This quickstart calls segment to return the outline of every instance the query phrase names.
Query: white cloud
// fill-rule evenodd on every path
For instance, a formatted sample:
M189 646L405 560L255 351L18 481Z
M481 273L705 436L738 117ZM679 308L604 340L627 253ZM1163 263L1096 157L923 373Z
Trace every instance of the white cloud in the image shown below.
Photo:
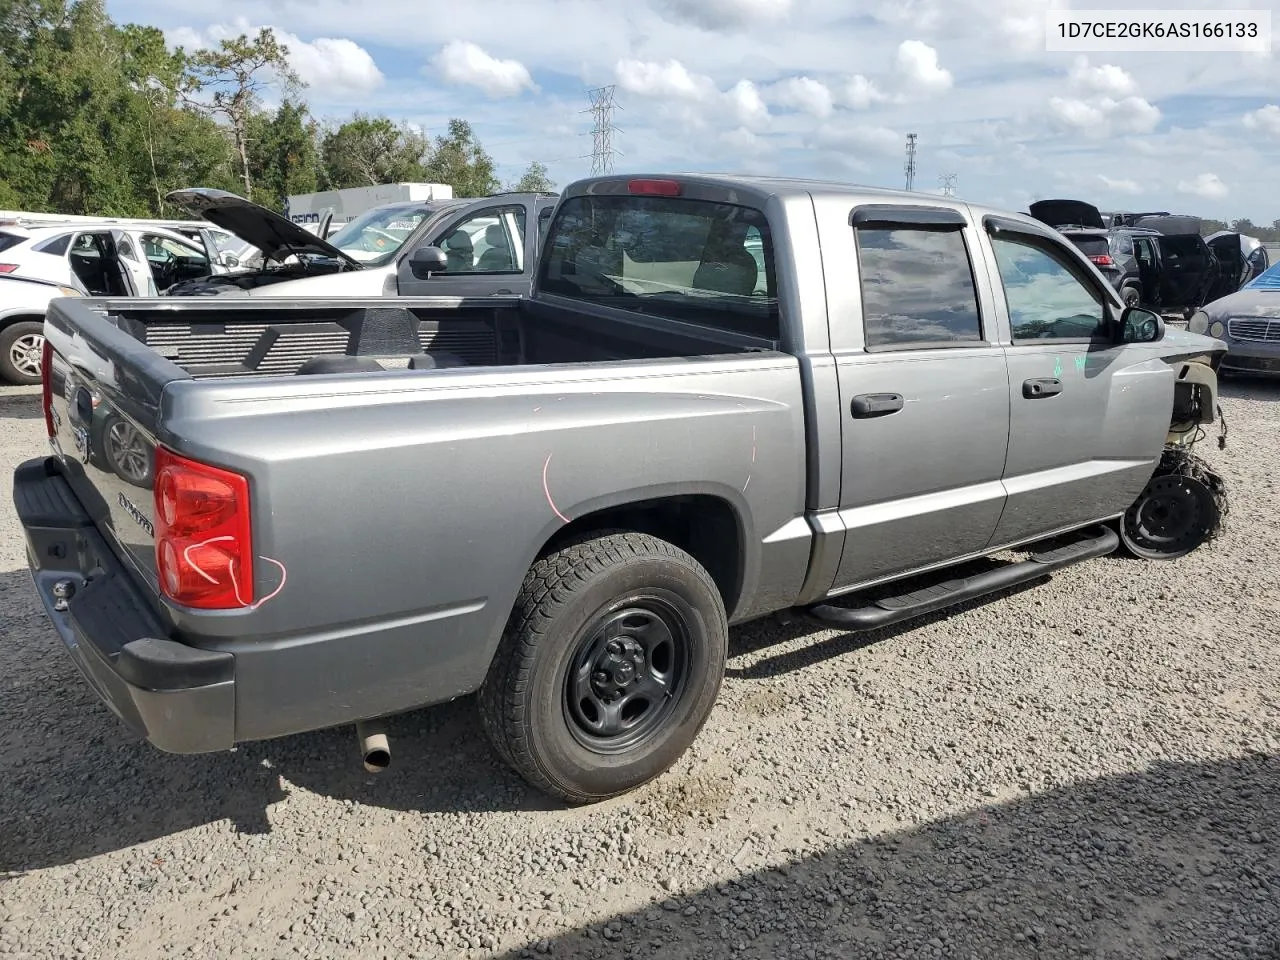
M290 34L278 33L279 38L288 46L290 63L301 79L312 88L322 88L328 92L341 91L354 94L368 94L382 86L386 78L376 65L372 57L363 47L346 38L318 38L308 44Z
M815 144L823 148L886 157L901 154L905 140L903 136L891 129L883 126L834 122L820 126L813 139Z
M1161 111L1143 98L1134 96L1118 100L1108 97L1103 97L1091 102L1079 99L1055 97L1049 99L1049 107L1052 117L1060 127L1092 139L1102 139L1118 134L1135 134L1152 132L1161 120Z
M1129 194L1133 195L1143 193L1143 188L1139 183L1130 179L1114 179L1099 173L1098 178L1108 190L1117 193Z
M1115 98L1133 96L1137 91L1137 85L1132 76L1120 67L1109 64L1090 66L1087 57L1079 57L1074 63L1069 74L1069 80L1072 86L1088 95L1101 95Z
M447 82L455 84L474 86L492 97L513 97L526 90L537 90L529 71L519 60L495 58L477 45L468 41L454 40L445 45L431 62Z
M290 66L310 89L327 96L366 95L384 86L385 77L370 54L362 46L347 38L320 37L306 42L295 34L272 27L278 41L287 47ZM188 27L179 27L166 32L166 40L171 47L181 46L190 51L215 48L223 40L242 35L255 36L260 27L239 16L229 24L213 24L201 31Z
M908 92L926 95L938 94L949 90L953 84L952 74L939 64L937 51L929 45L917 40L906 40L901 43L898 49L895 64L897 75Z
M748 129L765 125L770 119L768 107L755 84L748 80L741 80L725 94L733 117L744 127Z
M832 113L834 106L833 95L826 85L807 76L788 78L770 86L767 92L770 99L777 104L804 112L819 118L825 118Z
M875 83L859 73L850 78L839 91L839 99L842 104L854 110L864 110L879 102L886 100L888 96L879 90Z
M760 23L772 23L786 19L793 10L795 0L664 0L662 7L675 18L711 31L740 29Z
M1244 116L1243 121L1246 128L1259 131L1273 136L1280 137L1280 106L1273 104L1269 104Z
M1222 200L1229 194L1229 189L1217 175L1213 173L1206 172L1200 174L1193 179L1180 181L1177 185L1177 190L1181 193L1197 196L1209 200Z
M672 59L661 63L630 59L618 61L615 70L618 84L626 91L642 96L661 97L672 97L693 101L709 101L718 91L715 84L709 77L692 73L679 61Z

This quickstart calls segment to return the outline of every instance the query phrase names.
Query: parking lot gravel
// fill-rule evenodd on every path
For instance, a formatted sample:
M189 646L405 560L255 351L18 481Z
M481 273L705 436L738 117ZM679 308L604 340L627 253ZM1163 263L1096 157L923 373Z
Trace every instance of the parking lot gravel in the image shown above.
M1186 558L1161 565L1111 557L1063 571L1048 582L894 630L856 638L773 620L735 630L723 697L690 756L639 792L591 808L561 809L527 788L486 749L470 699L392 721L393 768L376 778L363 772L351 729L320 732L204 757L169 756L131 738L85 686L44 617L29 581L9 490L13 466L43 449L38 397L32 390L0 390L0 958L396 957L925 958L1280 958L1280 562L1280 385L1230 380L1225 388L1230 445L1201 449L1231 484L1232 510L1223 538Z

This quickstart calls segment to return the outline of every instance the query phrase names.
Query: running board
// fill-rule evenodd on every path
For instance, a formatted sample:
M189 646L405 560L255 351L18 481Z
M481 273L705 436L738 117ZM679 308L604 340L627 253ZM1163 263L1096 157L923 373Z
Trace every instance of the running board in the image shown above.
M1114 529L1102 527L1087 531L1087 538L1030 555L1029 559L966 578L951 580L901 595L882 598L865 607L851 608L822 604L800 609L799 613L821 625L853 632L866 631L895 624L941 610L954 605L1031 581L1083 561L1111 554L1120 546L1120 540Z

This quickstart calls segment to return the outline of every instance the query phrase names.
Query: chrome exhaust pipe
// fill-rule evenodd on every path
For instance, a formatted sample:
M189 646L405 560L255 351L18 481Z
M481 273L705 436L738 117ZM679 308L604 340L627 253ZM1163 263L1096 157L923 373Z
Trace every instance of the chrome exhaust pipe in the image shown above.
M391 755L388 739L383 721L379 718L356 723L356 730L365 770L370 773L380 773L389 766Z

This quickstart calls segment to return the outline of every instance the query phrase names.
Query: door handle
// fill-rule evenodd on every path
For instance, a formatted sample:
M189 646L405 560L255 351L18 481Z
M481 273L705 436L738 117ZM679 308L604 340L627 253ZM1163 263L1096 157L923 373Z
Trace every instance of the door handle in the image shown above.
M1062 392L1062 385L1061 380L1054 378L1044 378L1042 379L1029 379L1023 382L1023 397L1029 399L1034 399L1058 395Z
M902 395L891 393L869 394L855 396L851 401L851 415L855 418L870 418L888 415L902 410L904 406L904 399Z

